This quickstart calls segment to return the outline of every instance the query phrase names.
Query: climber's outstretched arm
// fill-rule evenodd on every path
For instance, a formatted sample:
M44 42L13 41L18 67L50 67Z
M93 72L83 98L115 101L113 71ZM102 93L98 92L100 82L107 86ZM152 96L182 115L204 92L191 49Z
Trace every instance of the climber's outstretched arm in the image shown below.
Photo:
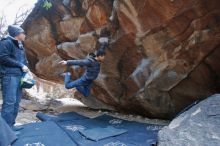
M92 61L91 63L91 60L87 59L82 59L78 60L71 60L63 61L59 62L59 64L64 65L74 65L83 66L87 66L91 65Z
M88 59L84 59L80 60L69 60L67 61L67 65L74 65L83 66L87 66L91 65L92 62Z

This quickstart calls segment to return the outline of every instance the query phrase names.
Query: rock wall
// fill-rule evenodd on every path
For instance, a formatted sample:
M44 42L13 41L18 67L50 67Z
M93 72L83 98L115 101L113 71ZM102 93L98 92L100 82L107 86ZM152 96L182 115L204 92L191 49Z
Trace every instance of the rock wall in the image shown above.
M170 145L179 146L215 146L220 145L220 117L219 113L220 109L220 95L216 94L211 96L203 101L202 101L196 105L195 105L174 119L169 125L164 127L163 129L159 131L158 138L158 146L172 146Z
M70 69L73 73L73 79L76 79L82 71L72 68L67 69L56 64L63 59L78 59L83 58L89 53L96 50L97 42L97 36L102 28L106 26L110 28L112 34L110 48L106 51L107 55L102 67L99 77L94 83L91 97L85 98L78 94L75 96L84 103L93 108L112 109L129 112L133 112L155 118L170 118L174 116L182 109L194 101L199 100L219 91L220 75L219 63L220 57L220 19L219 0L152 0L51 0L53 6L48 10L43 8L42 0L40 0L32 12L23 25L29 35L25 44L31 69L38 76L44 79L58 82L62 82L58 75L62 72Z
M65 87L61 84L59 84L52 82L41 79L37 77L34 77L36 81L36 85L30 89L25 89L24 92L24 97L28 98L26 99L37 100L42 100L40 101L51 99L59 99L64 97L67 98L74 98L74 93L70 90L65 89Z

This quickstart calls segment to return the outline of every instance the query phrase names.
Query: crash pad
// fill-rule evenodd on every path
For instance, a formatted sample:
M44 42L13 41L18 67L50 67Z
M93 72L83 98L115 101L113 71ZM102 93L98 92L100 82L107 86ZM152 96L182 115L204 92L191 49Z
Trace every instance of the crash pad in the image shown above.
M125 143L124 143L120 141L115 138L119 136L114 136L110 137L97 141L91 140L89 139L81 133L79 131L91 129L95 130L96 127L100 127L98 128L103 129L108 125L106 125L103 123L92 119L88 120L88 119L86 120L80 120L74 121L60 122L58 123L67 133L78 146L136 146L138 145L131 144L129 140Z
M95 118L95 120L100 121L101 121L106 124L108 124L116 128L126 129L128 132L125 133L125 134L115 137L116 140L120 141L125 144L129 142L130 143L138 146L142 146L144 145L149 146L154 145L156 144L158 131L162 129L165 126L163 125L149 124L136 122L132 121L128 121L117 118L108 115L105 115Z
M141 123L128 121L112 117L112 116L105 115L92 119L87 119L71 121L59 122L56 123L61 126L67 133L72 139L72 140L80 146L84 146L88 145L95 146L112 145L119 144L127 146L151 146L152 144L156 144L158 131L164 126L160 125L156 125ZM105 138L101 138L97 141L95 141L95 139L97 140L95 134L106 130L106 127L110 127L108 126L121 130L126 130L126 132L120 135L110 135L109 137ZM85 131L89 131L89 132L85 134Z
M37 113L36 117L42 121L58 121L56 122L69 121L83 119L87 119L89 118L78 114L74 112L60 113L62 114L56 115L51 115L39 112L40 113Z
M118 129L111 126L109 126L105 128L100 127L89 129L83 130L79 130L80 133L87 138L91 140L97 141L108 138L116 136L118 136L127 132L127 130L123 129Z
M17 136L15 134L5 121L1 116L0 114L0 146L7 146L9 145L17 139Z
M73 112L71 113L65 113L55 116L48 115L44 114L40 114L40 116L44 121L53 122L61 129L65 132L65 133L72 141L74 143L78 146L151 146L156 144L157 138L157 134L160 129L162 129L163 125L158 125L142 123L132 121L128 121L117 118L107 115L103 115L96 118L91 119L77 114ZM44 132L43 128L41 131ZM46 130L45 133L48 134Z
M24 128L18 132L20 132L20 134L17 140L12 146L62 146L60 145L67 146L76 146L76 145L72 140L66 133L66 132L61 129L56 123L52 121L49 121L47 122L33 123L25 125L23 125Z

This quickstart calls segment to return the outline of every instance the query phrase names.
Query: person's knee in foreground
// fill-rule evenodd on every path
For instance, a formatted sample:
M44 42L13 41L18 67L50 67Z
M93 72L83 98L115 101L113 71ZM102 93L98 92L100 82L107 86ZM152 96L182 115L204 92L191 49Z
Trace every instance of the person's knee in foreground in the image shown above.
M1 116L0 119L0 132L1 130L0 135L0 146L8 146L12 144L17 138L17 136L16 136L14 131L12 131L12 130L5 121L4 118L3 120Z
M14 26L12 25L8 27L9 36L5 38L0 41L0 71L2 90L3 102L1 114L2 117L7 123L10 127L14 128L15 121L19 110L19 104L21 99L22 93L22 89L20 85L21 79L25 72L28 72L29 70L27 66L27 61L24 48L22 44L22 41L24 41L26 36L25 37L24 30L18 26Z

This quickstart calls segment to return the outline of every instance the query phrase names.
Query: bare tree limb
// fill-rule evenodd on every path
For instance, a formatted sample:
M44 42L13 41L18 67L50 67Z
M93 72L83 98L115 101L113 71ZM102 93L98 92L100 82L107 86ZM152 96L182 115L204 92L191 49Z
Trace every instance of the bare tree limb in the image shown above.
M14 20L13 25L18 25L20 26L25 20L32 10L34 8L28 8L24 5L20 7L17 12ZM5 16L4 11L0 12L0 38L4 37L7 33L7 31L6 31L8 23L7 24L6 14ZM11 5L15 0L10 0L6 3L6 7Z
M6 31L5 28L7 24L5 15L4 14L3 12L2 15L0 17L0 38L6 35Z
M17 13L13 24L16 25L21 25L25 20L32 10L32 8L30 9L26 9L25 6L21 6L23 7L20 7Z

